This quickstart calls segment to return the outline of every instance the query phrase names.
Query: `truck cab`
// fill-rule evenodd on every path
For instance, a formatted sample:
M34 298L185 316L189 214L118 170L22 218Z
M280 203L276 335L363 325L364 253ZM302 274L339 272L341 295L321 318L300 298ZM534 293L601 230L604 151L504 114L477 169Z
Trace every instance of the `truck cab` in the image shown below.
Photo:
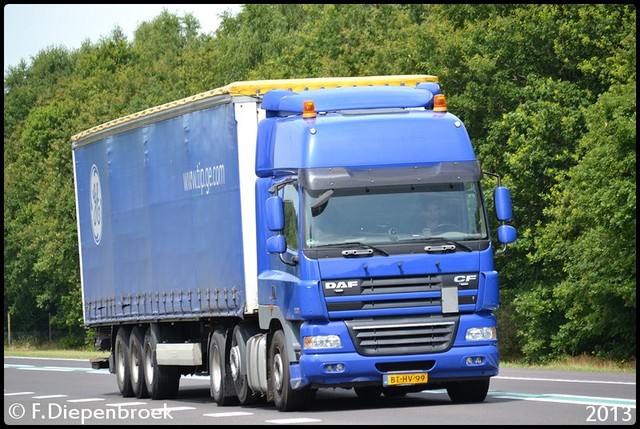
M454 401L473 402L485 399L491 377L499 372L495 311L499 306L498 277L492 262L497 251L492 244L487 206L480 183L483 174L463 123L448 111L438 84L430 81L411 87L373 87L322 89L297 92L280 90L265 93L262 103L266 118L259 124L256 165L259 243L267 250L258 257L258 297L261 328L283 332L286 363L284 395L312 395L315 389L326 387L353 387L360 396L404 394L428 388L446 388ZM504 223L511 218L510 196L507 189L498 185L495 199L500 239L505 245L515 240L515 229ZM425 211L428 205L437 207L440 221L428 223Z

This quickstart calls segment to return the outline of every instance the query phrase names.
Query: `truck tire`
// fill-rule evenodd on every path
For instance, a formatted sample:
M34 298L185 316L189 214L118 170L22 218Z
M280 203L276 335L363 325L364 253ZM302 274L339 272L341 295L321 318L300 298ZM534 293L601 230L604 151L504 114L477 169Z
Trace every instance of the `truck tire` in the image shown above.
M238 399L235 393L232 379L230 373L230 369L227 360L229 348L227 346L227 330L219 329L213 333L210 340L208 357L209 361L210 383L210 394L218 406L238 405Z
M246 346L247 342L253 335L257 334L257 329L246 325L241 324L235 326L232 337L231 346L229 354L229 363L230 371L234 384L239 403L242 405L250 405L259 403L266 399L259 393L253 392L248 383L247 374L247 369L250 364L247 360Z
M446 389L451 400L455 403L472 403L484 401L488 392L490 380L487 377L486 379L461 382L454 382L447 384Z
M149 397L149 396L144 376L144 350L143 346L145 333L143 328L135 325L130 334L129 346L130 358L130 364L131 384L134 395L140 399Z
M269 366L268 384L276 407L281 411L303 411L309 409L316 393L316 389L312 389L308 386L298 390L293 390L290 383L290 377L289 360L286 343L285 334L281 329L274 333L269 350Z
M117 382L120 392L123 397L133 397L134 393L132 387L130 373L130 354L129 350L130 332L128 327L120 327L117 332L114 349L115 371Z
M161 365L157 365L156 354L156 345L163 340L160 331L159 325L153 324L147 329L143 342L144 356L144 379L149 397L153 399L171 399L176 397L179 388L180 374L177 366Z

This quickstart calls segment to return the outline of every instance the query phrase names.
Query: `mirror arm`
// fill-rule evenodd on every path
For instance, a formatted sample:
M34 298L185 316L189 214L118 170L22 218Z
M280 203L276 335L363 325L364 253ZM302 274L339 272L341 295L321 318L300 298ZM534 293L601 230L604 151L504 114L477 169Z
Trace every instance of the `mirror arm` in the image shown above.
M280 260L285 264L291 266L296 266L298 263L298 257L296 256L292 257L291 261L286 260L281 252L279 255Z

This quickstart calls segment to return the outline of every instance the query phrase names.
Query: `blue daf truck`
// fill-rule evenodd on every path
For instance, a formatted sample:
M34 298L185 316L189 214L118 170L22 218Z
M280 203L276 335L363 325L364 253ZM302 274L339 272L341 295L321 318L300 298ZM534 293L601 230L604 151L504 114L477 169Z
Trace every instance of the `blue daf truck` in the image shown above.
M318 388L353 388L358 397L398 396L429 389L445 389L453 403L478 402L485 400L491 379L499 370L495 311L499 305L499 282L493 258L516 239L509 192L497 174L482 171L463 123L448 111L436 76L427 75L271 80L238 82L102 124L71 137L72 142L83 309L86 327L95 330L97 347L110 351L109 358L92 362L115 374L121 396L158 399L175 397L182 374L208 375L211 395L219 406L271 402L281 411L309 409ZM480 185L485 174L492 176L493 196L488 205Z

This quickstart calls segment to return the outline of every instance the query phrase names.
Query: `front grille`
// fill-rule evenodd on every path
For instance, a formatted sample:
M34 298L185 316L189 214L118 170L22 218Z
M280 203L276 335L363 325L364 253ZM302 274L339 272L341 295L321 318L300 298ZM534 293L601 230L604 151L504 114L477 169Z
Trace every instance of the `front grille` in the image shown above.
M442 275L430 275L411 277L401 277L350 279L343 281L325 280L322 285L330 317L354 317L346 314L338 315L330 313L368 310L369 311L386 311L388 316L395 309L400 310L414 308L421 308L421 312L436 313L438 307L442 305L442 291L444 287L456 287L459 293L458 300L458 305L476 305L478 281L474 280L463 284L454 280L460 274L444 274Z
M448 317L438 316L422 316L407 318L388 318L353 320L345 322L358 353L368 356L379 356L399 354L405 355L412 354L420 354L442 352L449 349L452 345L459 322L459 316Z

